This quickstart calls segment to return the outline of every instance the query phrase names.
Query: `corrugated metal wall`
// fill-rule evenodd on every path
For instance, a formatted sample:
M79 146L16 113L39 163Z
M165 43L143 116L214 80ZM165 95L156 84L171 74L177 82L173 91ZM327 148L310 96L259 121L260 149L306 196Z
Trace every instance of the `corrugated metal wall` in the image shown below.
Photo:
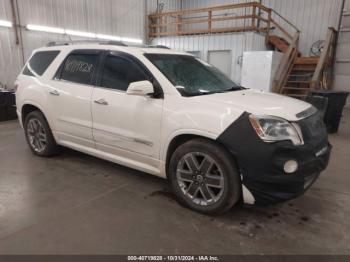
M0 88L4 86L4 85L11 86L13 82L15 73L13 72L19 72L21 65L21 57L20 48L16 45L15 41L15 37L13 29L9 28L0 27ZM0 0L0 19L5 20L12 21L10 1Z
M19 14L22 26L29 24L34 24L102 34L112 35L125 37L146 39L145 22L146 2L142 0L18 0ZM15 45L15 36L13 27L9 29L0 27L0 82L4 84L11 85L22 66L21 52L21 48ZM33 50L52 41L70 40L67 36L48 33L29 31L22 28L24 56L26 60ZM10 0L0 0L0 19L7 20L12 20ZM71 36L71 39L75 40L80 38Z
M196 53L201 59L208 61L208 51L231 51L232 60L231 65L231 72L230 77L234 80L239 83L241 78L241 59L244 51L258 50L266 50L265 43L265 37L255 33L251 32L247 33L222 34L208 35L187 36L175 37L165 37L157 38L152 41L152 44L168 46L170 48L183 51Z
M262 4L275 10L301 30L300 50L303 55L308 56L313 43L319 40L324 40L326 36L327 28L331 26L337 28L338 22L340 17L342 0L261 0ZM266 50L265 44L262 36L253 33L237 34L226 35L216 34L205 36L160 37L152 40L152 44L162 44L177 49L188 51L201 51L201 55L203 59L207 60L207 54L208 50L232 50L232 70L231 77L236 81L240 82L240 73L241 69L239 64L237 64L237 59L242 55L243 51L256 50ZM219 5L243 3L253 1L251 0L188 0L176 1L177 5L171 5L175 1L147 0L155 5L152 9L148 9L148 13L156 12L157 3L163 5L163 11L174 11L184 9L191 9L207 7ZM278 22L290 33L295 33L294 29L276 15L272 17ZM237 11L233 10L235 14L226 14L227 11L218 14L226 16L229 15L243 15L243 12L251 13L251 10L246 10L242 9ZM224 28L232 25L226 23L237 23L231 26L242 26L242 21L230 21L222 23ZM190 29L199 29L207 24L196 24ZM248 39L254 39L252 42ZM250 21L245 24L249 25ZM280 33L277 30L276 34Z
M301 32L300 43L300 49L303 55L309 55L312 44L319 40L325 40L328 27L333 27L337 28L341 13L342 0L269 0L262 0L262 4L275 10L298 27Z
M308 55L311 47L313 43L319 40L324 40L326 36L327 28L331 26L336 28L338 24L341 12L342 0L261 0L262 4L275 10L290 21L301 30L300 48L303 55ZM185 9L201 8L218 5L233 4L248 2L252 2L252 0L182 0L175 8L167 1L160 0L159 3L164 3L165 10L179 10L181 6ZM275 17L275 19L283 25L283 21ZM152 0L148 0L154 3L158 1ZM235 15L242 15L240 12Z

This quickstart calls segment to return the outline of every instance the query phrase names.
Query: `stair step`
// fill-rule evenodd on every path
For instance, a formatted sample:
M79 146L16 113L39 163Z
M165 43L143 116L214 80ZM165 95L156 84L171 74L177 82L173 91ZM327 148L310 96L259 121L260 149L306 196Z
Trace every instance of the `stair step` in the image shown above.
M310 81L296 80L287 80L288 83L302 83L309 84L310 82Z
M295 71L307 71L312 72L310 71L314 72L316 67L314 66L310 67L312 66L305 66L299 65L295 65L292 70L292 72Z
M290 87L284 87L283 90L286 90L299 91L299 90L302 91L310 90L310 88L304 88Z
M284 39L280 37L273 35L269 37L268 40L269 43L274 46L279 50L283 52L285 52L287 51L289 47L289 43Z
M294 71L293 69L291 73L289 76L294 77L306 77L313 76L313 73L302 73L302 72L299 74L295 74L297 70Z
M313 75L314 74L310 74L296 75L292 74L288 76L291 77L297 77L301 78L312 77Z
M298 65L317 65L318 61L319 61L319 57L298 57L297 59L296 57L295 64Z

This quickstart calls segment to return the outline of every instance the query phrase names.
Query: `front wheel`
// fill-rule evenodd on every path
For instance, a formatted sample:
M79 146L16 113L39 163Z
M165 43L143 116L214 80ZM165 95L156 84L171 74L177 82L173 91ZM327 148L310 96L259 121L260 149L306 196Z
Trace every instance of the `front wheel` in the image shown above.
M180 203L196 211L210 215L222 213L228 210L240 199L241 191L241 184L239 176L233 157L220 145L212 141L204 139L195 139L185 143L177 148L172 156L170 161L168 174L172 188Z

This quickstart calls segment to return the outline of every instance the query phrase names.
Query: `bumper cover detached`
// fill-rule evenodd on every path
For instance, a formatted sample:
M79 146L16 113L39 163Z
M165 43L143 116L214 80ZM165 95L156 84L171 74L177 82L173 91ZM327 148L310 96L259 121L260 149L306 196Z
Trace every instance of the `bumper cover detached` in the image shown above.
M313 183L317 179L319 175L328 165L330 155L332 146L328 143L327 134L323 126L319 127L317 134L308 133L310 130L310 123L300 123L304 138L304 145L300 146L295 146L289 141L284 141L273 143L266 143L259 138L253 129L249 121L249 114L245 113L221 134L217 140L222 144L235 156L243 178L242 182L247 189L251 192L255 200L255 205L266 205L286 201L297 197L304 193ZM284 170L284 163L289 160L294 160L298 162L298 168L296 172L291 174L286 174Z

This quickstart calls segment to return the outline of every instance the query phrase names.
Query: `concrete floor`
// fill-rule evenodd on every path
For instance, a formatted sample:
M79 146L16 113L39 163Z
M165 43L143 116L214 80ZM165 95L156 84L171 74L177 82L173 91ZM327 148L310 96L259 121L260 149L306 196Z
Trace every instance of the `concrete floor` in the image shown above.
M339 134L329 136L334 149L330 165L313 187L303 196L288 203L266 208L247 207L243 208L236 208L222 216L214 218L198 214L179 206L168 192L166 181L114 164L66 149L58 157L47 159L36 157L31 153L24 139L23 132L16 122L0 123L0 254L179 254L183 253L192 254L350 254L350 111L346 111Z

